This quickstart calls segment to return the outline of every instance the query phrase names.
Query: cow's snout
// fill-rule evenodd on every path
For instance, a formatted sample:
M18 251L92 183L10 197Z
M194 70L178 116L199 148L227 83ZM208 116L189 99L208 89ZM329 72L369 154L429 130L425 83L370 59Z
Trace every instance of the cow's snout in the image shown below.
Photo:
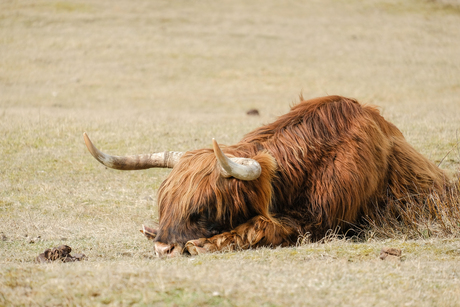
M167 244L159 242L155 242L155 247L154 245L155 252L157 256L162 257L167 255L171 253L174 248L174 245L170 244Z
M173 257L181 255L181 250L173 244L167 244L160 242L155 242L154 251L155 249L155 254L159 257Z

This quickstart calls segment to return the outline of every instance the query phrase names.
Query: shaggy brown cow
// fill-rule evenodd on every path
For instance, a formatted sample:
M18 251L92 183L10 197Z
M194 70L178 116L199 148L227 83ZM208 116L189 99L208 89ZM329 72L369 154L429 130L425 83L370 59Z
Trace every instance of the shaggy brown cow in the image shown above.
M442 189L446 179L444 172L411 147L397 128L385 120L374 107L361 105L355 100L337 96L329 96L301 102L273 123L259 128L248 134L237 144L220 148L214 139L212 149L201 149L183 153L171 152L125 157L109 156L96 149L85 133L85 141L89 150L97 160L109 167L120 169L143 169L153 167L172 167L171 173L162 184L158 192L159 222L158 229L154 230L156 254L172 256L186 252L193 254L230 249L244 249L263 246L288 246L296 243L299 236L309 233L314 240L324 236L328 230L338 228L345 229L360 222L363 217L372 219L377 209L383 206L388 198L399 199L411 194L420 194Z

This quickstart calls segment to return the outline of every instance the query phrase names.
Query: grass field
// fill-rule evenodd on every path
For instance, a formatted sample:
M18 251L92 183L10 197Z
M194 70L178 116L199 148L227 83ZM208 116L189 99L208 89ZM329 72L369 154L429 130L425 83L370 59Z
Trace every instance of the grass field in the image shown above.
M154 305L168 306L458 306L460 299L460 232L445 236L423 236L413 241L402 235L387 239L375 238L359 242L336 239L291 248L265 249L170 259L155 259L152 245L138 232L142 224L153 225L157 220L156 190L170 171L159 169L131 172L122 172L104 168L91 157L83 143L82 133L86 130L98 147L108 153L122 155L168 150L183 151L211 146L212 137L224 144L236 143L244 134L288 111L301 92L306 99L335 93L379 106L385 118L400 127L410 144L454 176L460 170L460 28L460 5L459 1L397 0L342 1L336 0L282 1L107 1L36 1L0 1L0 306ZM87 262L35 264L33 259L46 249L62 244L71 246L74 252L87 254ZM402 249L402 261L382 261L377 257L383 245ZM260 117L247 117L246 110L258 108Z

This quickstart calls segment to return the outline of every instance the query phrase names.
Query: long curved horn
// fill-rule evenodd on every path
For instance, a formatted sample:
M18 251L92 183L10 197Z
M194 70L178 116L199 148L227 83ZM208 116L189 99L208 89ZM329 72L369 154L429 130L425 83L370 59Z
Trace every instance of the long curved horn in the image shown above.
M256 160L248 158L229 158L223 153L215 139L213 139L213 149L218 162L221 167L221 175L224 177L234 177L241 180L249 181L257 179L261 174L261 166Z
M158 167L159 168L173 168L183 154L182 152L173 152L167 151L158 153L138 155L128 156L112 156L104 153L95 147L85 132L83 135L85 143L89 151L96 160L108 167L121 170L138 170Z

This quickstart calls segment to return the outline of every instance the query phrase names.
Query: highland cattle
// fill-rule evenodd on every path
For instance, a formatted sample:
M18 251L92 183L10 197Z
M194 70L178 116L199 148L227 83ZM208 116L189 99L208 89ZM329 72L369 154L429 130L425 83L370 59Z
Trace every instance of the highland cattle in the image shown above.
M372 220L378 210L384 208L389 199L402 199L408 195L421 195L444 189L446 179L444 172L409 145L398 128L383 118L376 107L359 104L356 100L338 96L329 96L299 102L287 113L272 123L256 129L248 134L236 145L222 146L213 140L212 148L193 150L186 152L167 152L123 157L107 155L96 148L85 133L84 138L90 153L101 163L114 169L131 170L158 167L173 168L159 189L158 193L159 227L144 232L154 238L154 249L158 256L175 256L185 253L194 254L224 250L248 249L264 246L289 246L295 244L300 236L309 234L314 241L320 239L330 230L339 228L344 231L367 220Z

